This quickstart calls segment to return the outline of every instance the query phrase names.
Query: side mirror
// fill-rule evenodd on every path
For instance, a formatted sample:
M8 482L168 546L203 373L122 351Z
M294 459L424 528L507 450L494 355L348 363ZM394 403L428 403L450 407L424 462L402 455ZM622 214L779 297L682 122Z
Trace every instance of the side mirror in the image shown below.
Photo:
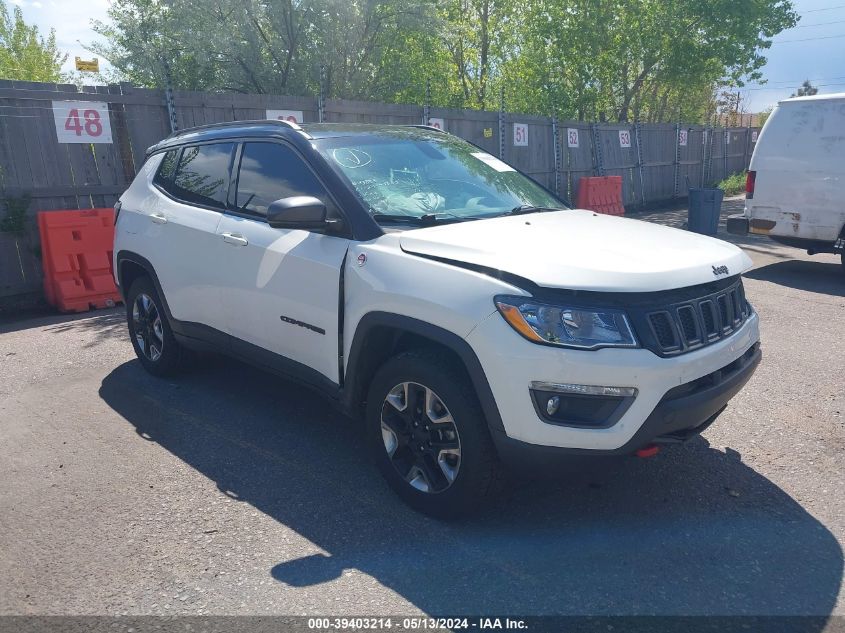
M326 205L317 198L310 196L295 196L276 200L270 204L267 211L267 221L270 226L276 228L311 230L325 230L328 226Z

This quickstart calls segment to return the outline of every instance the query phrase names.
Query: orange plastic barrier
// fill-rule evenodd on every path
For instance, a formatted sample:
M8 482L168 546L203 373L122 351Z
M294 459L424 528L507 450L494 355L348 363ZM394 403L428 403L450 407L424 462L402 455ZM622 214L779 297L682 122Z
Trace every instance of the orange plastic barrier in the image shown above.
M122 300L114 282L112 258L114 237L114 209L102 209L43 211L38 212L38 223L41 242L45 295L48 302L62 312L82 312L93 308L109 307Z
M622 176L605 176L603 177L580 177L576 204L577 208L594 210L598 213L613 215L624 215L624 207L622 201Z

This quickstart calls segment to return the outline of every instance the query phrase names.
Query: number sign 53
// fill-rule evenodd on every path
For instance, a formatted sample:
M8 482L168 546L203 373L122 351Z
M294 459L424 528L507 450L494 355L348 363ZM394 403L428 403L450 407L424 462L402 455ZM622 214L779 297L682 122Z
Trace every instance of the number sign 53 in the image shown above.
M52 101L58 143L112 143L112 137L109 116L108 104L103 102L67 101Z

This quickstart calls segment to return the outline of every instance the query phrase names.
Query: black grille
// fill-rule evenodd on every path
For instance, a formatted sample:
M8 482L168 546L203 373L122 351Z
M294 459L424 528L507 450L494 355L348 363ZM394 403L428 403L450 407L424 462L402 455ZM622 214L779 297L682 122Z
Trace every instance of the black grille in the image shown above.
M654 339L655 351L663 355L672 355L692 350L714 342L731 334L743 324L750 314L750 309L746 300L740 279L730 286L698 298L687 299L679 303L647 311L647 321Z
M649 322L656 338L661 347L665 349L674 349L679 348L679 343L676 337L671 317L668 312L657 312L649 314Z

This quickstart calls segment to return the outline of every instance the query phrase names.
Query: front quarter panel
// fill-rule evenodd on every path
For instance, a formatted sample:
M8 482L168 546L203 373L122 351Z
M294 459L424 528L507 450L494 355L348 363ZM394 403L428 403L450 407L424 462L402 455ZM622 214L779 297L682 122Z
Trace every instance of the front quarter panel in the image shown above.
M497 294L527 294L521 289L484 274L403 252L400 247L397 234L387 234L373 241L355 244L350 248L345 274L344 333L348 333L344 340L344 359L348 362L353 338L360 320L368 313L381 312L409 317L432 325L464 338L484 319L496 311L492 298Z

